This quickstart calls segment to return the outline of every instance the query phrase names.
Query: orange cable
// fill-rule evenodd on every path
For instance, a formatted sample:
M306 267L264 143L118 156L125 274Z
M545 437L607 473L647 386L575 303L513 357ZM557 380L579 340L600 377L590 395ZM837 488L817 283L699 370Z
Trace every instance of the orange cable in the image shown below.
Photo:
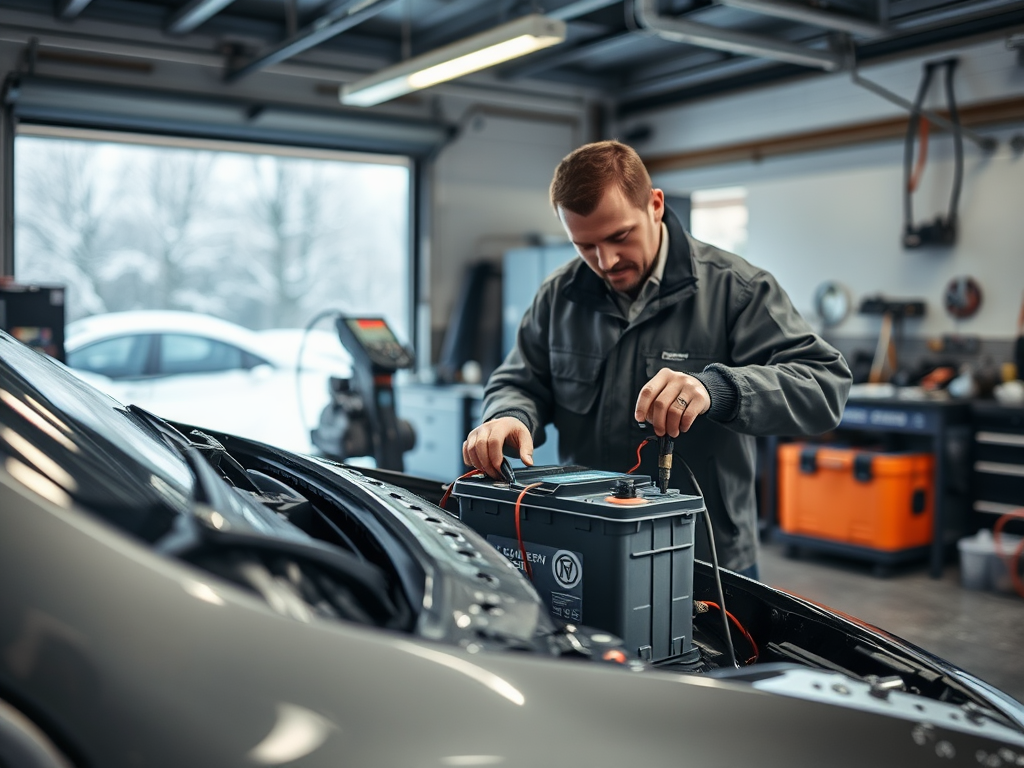
M543 484L542 482L537 482L532 484L525 486L518 496L515 505L515 524L517 540L519 549L523 562L525 571L532 582L532 568L527 558L525 547L522 536L521 529L521 503L524 497L529 490Z
M439 506L444 510L448 501L455 483L459 480L467 478L475 474L484 474L475 468L461 475L447 487L440 501Z

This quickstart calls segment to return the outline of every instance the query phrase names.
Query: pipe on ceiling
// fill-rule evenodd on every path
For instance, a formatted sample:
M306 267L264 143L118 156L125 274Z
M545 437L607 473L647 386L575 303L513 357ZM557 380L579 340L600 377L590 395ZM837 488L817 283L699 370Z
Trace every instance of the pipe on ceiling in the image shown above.
M718 4L756 13L789 20L869 38L876 38L885 34L886 30L882 25L849 15L836 13L809 6L782 0L717 0Z
M90 4L91 0L60 0L56 12L57 17L64 20L72 20L78 17L86 7Z
M166 23L164 29L168 34L183 35L190 33L202 24L228 6L234 0L194 0L173 13Z
M738 54L786 62L833 72L843 68L843 57L832 51L812 49L747 33L730 30L659 14L656 0L637 0L635 7L636 20L640 26L650 30L666 40Z

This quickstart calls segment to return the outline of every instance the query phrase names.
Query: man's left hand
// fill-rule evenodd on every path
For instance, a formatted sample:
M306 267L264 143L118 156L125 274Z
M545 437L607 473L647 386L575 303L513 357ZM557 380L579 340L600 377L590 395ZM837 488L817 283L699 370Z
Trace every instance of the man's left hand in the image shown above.
M710 395L701 381L693 376L663 367L641 390L635 408L635 419L639 422L649 422L658 436L668 435L674 439L682 432L686 432L698 416L707 412L711 404Z

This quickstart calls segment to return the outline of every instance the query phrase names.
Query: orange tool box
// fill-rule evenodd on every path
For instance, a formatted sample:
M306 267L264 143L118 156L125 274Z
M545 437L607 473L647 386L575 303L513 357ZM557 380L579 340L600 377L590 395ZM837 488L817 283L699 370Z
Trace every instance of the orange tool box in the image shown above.
M896 552L928 546L933 536L933 456L928 453L887 453L790 443L778 448L779 526L783 533L831 541L882 552Z

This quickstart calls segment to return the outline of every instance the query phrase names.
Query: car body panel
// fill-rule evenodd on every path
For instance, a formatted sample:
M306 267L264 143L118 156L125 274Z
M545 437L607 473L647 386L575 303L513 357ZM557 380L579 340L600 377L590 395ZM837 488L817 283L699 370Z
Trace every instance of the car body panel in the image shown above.
M937 676L952 673L977 692L972 708L881 687L825 669L769 664L723 674L685 674L638 665L607 665L554 655L520 642L520 653L497 650L518 629L465 610L466 569L502 568L500 597L524 608L516 623L540 627L535 592L520 572L447 513L399 488L338 465L226 436L192 435L212 462L259 460L261 469L289 476L307 492L377 523L365 528L386 551L389 545L421 569L422 590L402 589L418 600L421 619L412 631L390 630L310 616L301 619L225 578L154 546L109 514L112 501L68 481L53 456L97 462L97 482L135 487L140 511L157 498L183 520L213 515L219 494L204 493L171 440L152 431L142 415L91 389L64 368L0 334L0 584L0 671L0 700L29 718L76 765L109 767L298 765L422 766L541 764L645 765L884 766L964 764L1024 755L1024 731L1012 724L1019 713L965 673L874 630L735 574L722 574L735 611L757 618L778 612L795 633L835 637L847 645L870 645ZM482 550L465 558L446 539ZM707 589L703 565L694 589Z

